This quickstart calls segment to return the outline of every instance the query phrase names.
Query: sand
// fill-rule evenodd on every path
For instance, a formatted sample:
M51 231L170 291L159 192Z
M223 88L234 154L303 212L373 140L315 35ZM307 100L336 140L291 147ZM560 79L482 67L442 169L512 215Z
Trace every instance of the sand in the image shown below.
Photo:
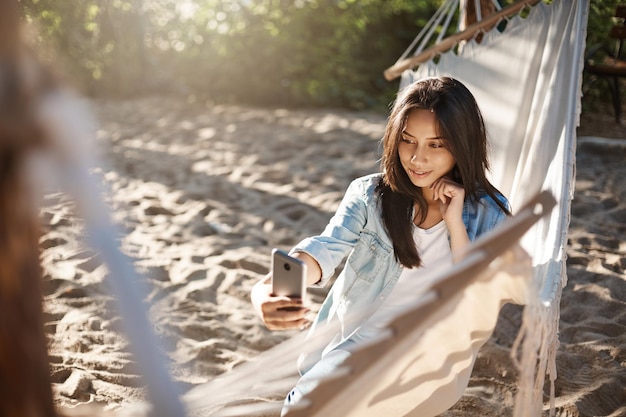
M375 171L386 116L375 113L326 110L255 109L231 106L206 106L169 97L118 101L97 100L92 104L100 123L96 145L102 162L94 171L110 190L103 196L124 236L119 243L143 277L154 328L163 341L164 360L183 391L243 363L295 333L268 331L252 311L248 295L253 284L268 272L272 247L287 249L303 237L321 232L352 178ZM626 240L626 147L580 139L578 147L576 187L568 244L568 284L562 298L556 393L557 416L626 416ZM145 399L143 384L124 335L114 299L107 286L107 269L84 241L85 229L70 197L51 189L43 199L41 251L44 269L45 313L56 404L65 410L82 404L96 404L108 410L118 410ZM521 307L507 306L502 313L495 333L478 358L467 393L445 416L511 416L517 371L508 356L520 321ZM324 291L314 294L312 303L321 301Z

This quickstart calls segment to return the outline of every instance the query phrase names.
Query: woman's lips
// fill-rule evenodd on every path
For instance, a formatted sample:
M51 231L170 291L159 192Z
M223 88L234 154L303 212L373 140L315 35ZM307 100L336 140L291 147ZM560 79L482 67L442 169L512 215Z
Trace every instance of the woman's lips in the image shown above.
M429 175L431 171L422 171L410 170L412 176L419 178L423 178Z

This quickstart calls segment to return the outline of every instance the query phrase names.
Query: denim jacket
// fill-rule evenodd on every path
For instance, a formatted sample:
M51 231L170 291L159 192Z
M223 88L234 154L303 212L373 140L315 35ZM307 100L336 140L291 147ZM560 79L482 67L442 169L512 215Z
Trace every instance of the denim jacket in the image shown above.
M346 343L358 328L360 323L347 322L346 318L348 311L367 311L373 313L388 296L399 278L403 267L395 258L392 243L386 231L380 212L379 198L375 190L382 176L378 173L356 179L350 185L335 214L320 236L306 238L295 246L291 252L304 252L316 259L322 269L322 278L315 286L324 286L334 274L336 268L348 257L343 269L323 303L306 339L315 337L317 330L329 324L339 324L340 331L330 342L323 351L315 354L303 355L300 359L300 370L303 374L320 359L322 355ZM480 195L479 204L467 200L464 205L462 216L470 241L489 231L505 219L506 215L496 203L487 194ZM508 207L508 201L500 194L498 199Z

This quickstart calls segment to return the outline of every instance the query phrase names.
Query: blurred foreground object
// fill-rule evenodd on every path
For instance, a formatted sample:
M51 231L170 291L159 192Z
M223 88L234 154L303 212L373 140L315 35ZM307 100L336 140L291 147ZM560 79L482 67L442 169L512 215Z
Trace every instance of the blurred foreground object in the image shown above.
M2 0L0 4L0 218L2 222L0 230L0 415L7 417L16 416L42 417L55 415L50 381L46 339L43 328L41 284L42 272L39 261L38 239L40 234L31 183L26 174L29 154L50 145L43 130L37 121L35 106L39 96L55 88L55 84L49 72L36 64L32 56L21 42L17 2Z
M145 382L153 416L181 417L185 414L178 394L167 371L143 301L144 297L138 287L139 276L135 273L130 260L120 252L117 241L118 233L101 198L102 185L88 173L95 166L92 143L95 124L87 104L54 78L50 70L44 67L22 41L17 1L0 0L0 194L1 217L0 238L0 388L0 417L20 416L39 417L56 415L53 404L46 340L43 327L41 280L42 274L39 259L38 201L42 190L40 184L52 181L74 198L78 210L85 222L87 243L101 255L109 270L108 281L116 299L132 352Z

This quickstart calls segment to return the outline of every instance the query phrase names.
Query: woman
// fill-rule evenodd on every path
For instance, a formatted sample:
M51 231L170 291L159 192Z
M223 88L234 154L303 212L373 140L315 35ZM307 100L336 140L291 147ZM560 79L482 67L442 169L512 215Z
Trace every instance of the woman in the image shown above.
M329 372L346 358L355 344L375 338L384 325L402 305L407 294L417 293L424 284L420 278L433 269L449 266L463 255L464 249L479 236L491 230L509 214L508 202L486 177L488 168L486 131L481 113L473 96L463 84L453 78L442 77L420 80L404 89L398 97L390 115L383 140L382 172L357 179L350 185L338 209L321 235L304 239L291 250L291 255L307 263L307 284L322 286L331 278L336 268L347 257L345 266L329 293L311 327L309 337L315 337L316 331L324 326L339 324L339 331L322 352L301 358L300 369L303 376L287 398L286 403L293 404L314 387L309 380ZM310 324L306 316L309 311L300 300L274 296L271 290L271 273L253 287L251 298L256 310L270 330L305 328ZM347 319L352 312L369 312L357 321ZM301 307L295 311L285 311L283 307Z

